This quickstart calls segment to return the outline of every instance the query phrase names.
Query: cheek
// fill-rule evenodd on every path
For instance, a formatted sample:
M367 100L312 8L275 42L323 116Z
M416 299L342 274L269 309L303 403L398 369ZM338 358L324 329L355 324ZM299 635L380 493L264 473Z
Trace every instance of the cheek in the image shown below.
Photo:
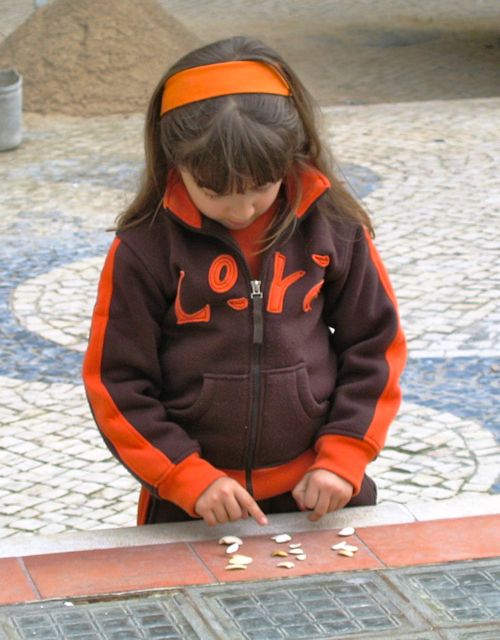
M224 206L221 205L221 203L214 202L209 200L205 200L198 208L208 217L217 219L223 214L224 210Z
M265 207L266 211L269 208L276 198L278 194L279 189L275 189L277 190L274 190L270 193L264 194L262 198L260 199L259 206L261 207Z

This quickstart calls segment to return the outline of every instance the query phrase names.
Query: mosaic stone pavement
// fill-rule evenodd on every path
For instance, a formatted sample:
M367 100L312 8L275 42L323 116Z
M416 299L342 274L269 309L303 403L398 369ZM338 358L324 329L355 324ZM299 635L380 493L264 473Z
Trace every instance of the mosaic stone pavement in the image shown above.
M476 495L498 491L499 447L498 391L500 366L499 255L498 225L500 221L499 128L500 99L473 100L331 107L324 110L325 123L342 171L368 207L376 224L378 246L391 274L400 303L402 319L409 340L410 358L404 378L405 400L382 455L369 467L378 484L380 500L407 503L417 500L444 501L459 494ZM134 525L137 483L111 458L91 419L79 377L100 266L113 235L106 231L134 191L142 160L142 116L83 119L26 114L24 144L17 150L0 154L0 176L3 188L0 210L1 253L0 317L0 537Z

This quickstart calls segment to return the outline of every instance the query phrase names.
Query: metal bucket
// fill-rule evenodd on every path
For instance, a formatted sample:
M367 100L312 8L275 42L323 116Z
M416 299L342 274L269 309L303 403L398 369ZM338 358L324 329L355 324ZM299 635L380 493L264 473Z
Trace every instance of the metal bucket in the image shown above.
M0 70L0 151L3 151L16 148L22 142L22 76L13 69Z

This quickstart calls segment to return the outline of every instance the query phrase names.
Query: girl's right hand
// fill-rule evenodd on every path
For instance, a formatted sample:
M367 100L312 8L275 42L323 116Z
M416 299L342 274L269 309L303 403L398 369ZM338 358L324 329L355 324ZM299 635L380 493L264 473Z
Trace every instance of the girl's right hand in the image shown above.
M216 480L202 493L195 504L195 512L210 526L246 518L250 515L261 525L266 525L268 522L266 517L256 502L240 484L231 478L225 477Z

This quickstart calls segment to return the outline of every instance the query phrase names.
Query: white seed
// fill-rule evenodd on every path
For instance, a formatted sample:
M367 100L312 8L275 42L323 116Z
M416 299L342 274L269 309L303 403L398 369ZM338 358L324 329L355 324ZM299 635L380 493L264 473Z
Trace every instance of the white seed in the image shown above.
M247 565L233 564L228 564L225 568L226 571L243 570L247 569Z
M243 541L239 538L235 536L225 536L221 538L220 537L219 544L228 545L236 544L241 545L243 544Z
M358 551L358 547L353 545L346 544L343 548L345 551L349 551L354 553Z
M229 563L230 564L243 565L247 565L254 561L252 557L251 557L240 554L236 554L230 558Z
M346 544L347 544L346 541L343 541L333 545L332 546L331 548L334 550L338 550L344 548L345 548Z
M350 536L354 534L355 533L355 529L352 527L346 527L342 529L338 532L339 537L340 536Z
M290 549L294 549L299 548L302 546L301 543L290 543L289 546Z
M339 555L347 557L353 557L354 555L355 554L351 551L345 549L341 549L336 553Z
M294 548L289 551L290 554L295 555L301 555L305 552L300 548Z
M272 538L275 542L279 544L283 543L288 542L292 539L290 535L286 534L279 534L272 537Z
M306 560L307 556L306 554L301 554L296 556L296 559L300 561Z
M295 565L294 563L289 561L285 561L285 562L278 563L276 566L280 568L291 569L295 567Z
M226 548L226 554L233 554L237 552L239 548L240 545L237 543L233 543Z
M273 551L271 554L272 557L287 557L288 555L289 554L285 551L281 550L276 550L278 551Z

